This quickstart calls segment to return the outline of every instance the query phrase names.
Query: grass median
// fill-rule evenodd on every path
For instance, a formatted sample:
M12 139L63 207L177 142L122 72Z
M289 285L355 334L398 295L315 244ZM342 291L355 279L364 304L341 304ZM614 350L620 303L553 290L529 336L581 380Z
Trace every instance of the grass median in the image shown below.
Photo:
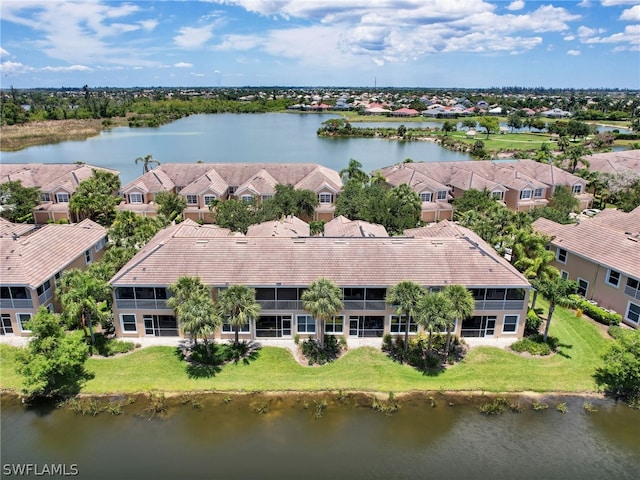
M333 363L322 366L309 367L298 364L287 350L274 347L261 348L257 359L247 363L229 364L217 369L193 369L179 357L174 347L149 347L115 358L90 358L86 367L95 375L82 390L88 394L137 393L153 391L176 392L219 391L298 391L343 390L392 392L448 390L455 391L515 392L526 391L549 392L589 392L597 390L592 375L600 361L599 356L608 342L599 327L584 318L576 318L571 311L557 308L551 326L551 334L559 339L560 347L557 354L543 358L525 357L506 350L490 347L474 347L462 362L437 375L425 375L408 366L395 363L380 351L372 348L356 348ZM15 347L0 344L0 388L18 391L21 387L21 378L15 372Z

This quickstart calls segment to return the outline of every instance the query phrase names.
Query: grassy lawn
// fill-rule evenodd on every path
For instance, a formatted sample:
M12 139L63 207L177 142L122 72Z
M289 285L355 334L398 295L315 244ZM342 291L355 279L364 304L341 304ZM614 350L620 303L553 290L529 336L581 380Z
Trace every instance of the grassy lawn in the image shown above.
M473 348L463 362L436 376L426 376L410 367L395 363L379 351L372 348L361 348L350 351L334 363L319 367L300 366L287 350L267 346L261 350L258 359L248 364L226 365L218 371L191 372L186 363L181 361L172 347L149 347L121 357L109 359L90 359L86 367L95 374L82 391L86 393L134 393L154 390L174 392L216 390L221 391L276 391L351 390L393 392L424 390L481 390L489 392L526 391L553 392L571 392L594 391L596 387L591 376L599 361L599 355L608 342L597 326L584 319L578 319L569 311L557 307L551 327L551 334L559 339L562 346L557 354L546 358L527 358L508 351L490 347ZM20 378L15 372L15 347L0 344L0 388L18 390L21 384Z

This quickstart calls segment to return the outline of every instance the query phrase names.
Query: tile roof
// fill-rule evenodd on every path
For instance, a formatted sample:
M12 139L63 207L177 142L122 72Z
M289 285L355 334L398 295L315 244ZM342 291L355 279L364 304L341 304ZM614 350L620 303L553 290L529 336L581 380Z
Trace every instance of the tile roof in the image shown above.
M384 226L359 220L353 221L341 215L324 224L324 237L387 237L389 236Z
M246 235L248 237L287 237L291 238L298 237L308 237L310 234L309 224L294 216L287 216L280 220L269 221L258 224L252 225L248 228Z
M504 286L528 288L528 281L484 242L476 242L469 236L454 238L348 238L340 239L323 237L295 238L271 237L205 239L194 237L183 237L165 232L161 238L155 239L140 251L111 281L114 286L135 285L165 285L173 283L181 276L198 276L207 285L244 284L254 286L282 284L303 287L319 277L328 277L341 286L391 285L407 279L426 285L462 284L468 286Z
M227 183L219 174L215 169L211 169L188 185L181 190L180 194L200 194L209 191L219 197L225 194L229 186Z
M627 213L623 211L614 209L612 208L603 210L593 217L583 221L595 224L635 236L640 235L640 206L632 211Z
M35 288L64 268L99 241L106 237L106 229L91 220L84 220L76 224L48 224L43 226L29 235L14 240L10 238L0 238L0 255L2 259L0 270L0 282L5 285L28 285Z
M622 173L631 173L640 176L640 150L625 150L627 151L615 152L598 153L587 156L586 159L589 163L589 169L592 171L598 171L611 174Z
M118 175L118 171L101 167L92 166L87 164L60 164L62 163L42 164L35 163L27 164L14 164L0 163L0 183L16 180L20 180L25 187L36 187L45 192L50 192L60 187L71 193L75 192L77 185L81 181L91 177L94 170L98 170L112 173Z
M0 238L11 238L15 235L19 237L30 232L36 228L35 224L15 223L11 222L1 217L0 218Z
M534 222L533 227L539 232L552 237L551 244L605 266L635 277L640 279L640 235L628 235L619 230L586 220L576 224L562 225L546 219L541 218Z

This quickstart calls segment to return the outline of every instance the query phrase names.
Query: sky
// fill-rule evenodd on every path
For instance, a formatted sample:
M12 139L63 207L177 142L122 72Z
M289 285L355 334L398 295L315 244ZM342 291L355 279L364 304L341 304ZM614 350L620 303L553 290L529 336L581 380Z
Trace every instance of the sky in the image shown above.
M527 0L195 0L180 1L46 0L1 0L0 5L0 84L1 88L119 87L294 86L483 88L513 86L559 88L640 88L640 1L632 0L531 1Z

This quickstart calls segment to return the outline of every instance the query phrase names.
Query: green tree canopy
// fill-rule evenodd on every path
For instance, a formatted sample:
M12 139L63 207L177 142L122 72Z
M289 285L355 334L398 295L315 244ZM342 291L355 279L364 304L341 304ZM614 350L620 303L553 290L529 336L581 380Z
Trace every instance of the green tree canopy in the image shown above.
M148 167L152 164L160 165L159 161L154 159L152 155L153 154L148 154L143 157L137 157L135 160L135 164L142 163L143 167L143 174L148 172L150 171L150 167Z
M472 294L464 285L453 284L445 287L442 292L445 297L451 302L451 317L445 318L446 322L447 336L445 348L445 358L448 357L452 331L456 320L462 321L467 318L471 317L475 309L475 302Z
M120 181L118 176L114 174L100 170L93 170L93 176L79 183L69 202L69 210L74 214L76 221L88 218L103 226L107 227L111 225L117 213L116 207L120 201L120 197L116 197L116 193L120 186Z
M318 322L318 340L320 347L324 347L324 326L326 321L330 320L341 312L344 307L342 291L332 280L322 277L313 281L303 293L301 297L304 310L308 311Z
M553 313L557 304L571 294L575 293L577 289L577 285L575 281L565 280L559 275L548 277L542 277L531 281L532 285L549 301L549 309L543 338L545 342L547 339Z
M485 129L486 134L486 138L489 139L490 133L497 133L499 130L499 118L485 115L479 118L478 121L479 126Z
M138 250L152 239L163 227L162 219L155 217L148 217L136 214L135 212L124 210L117 213L108 231L108 236L112 246Z
M640 405L640 330L633 331L623 331L602 356L603 364L596 369L594 376L597 384L613 395L625 398L633 402L636 406Z
M234 199L230 199L218 203L217 205L209 207L215 212L215 223L222 228L227 228L235 232L246 233L250 225L260 222L255 210L251 204L242 200Z
M420 298L416 304L415 313L417 322L425 328L428 332L428 339L427 354L430 355L432 350L432 335L434 330L440 331L448 328L455 318L452 303L449 296L439 292L437 293L428 293Z
M402 234L403 230L419 227L421 220L421 203L420 198L416 192L407 184L402 184L391 189L388 196L387 203L387 221L383 224L390 234Z
M418 284L412 281L404 280L390 287L387 291L385 302L394 308L397 315L404 319L404 353L406 357L408 350L408 340L409 330L416 313L417 304L421 298L425 296L426 290Z
M177 221L181 220L181 217L186 206L186 201L185 197L176 193L169 191L160 191L155 196L155 201L158 206L158 214L167 218L169 222Z
M234 285L220 291L218 297L218 301L223 319L232 326L235 336L234 341L235 345L239 345L239 334L240 328L258 318L262 307L257 302L255 296L255 289L247 287L243 285Z
M34 397L46 396L51 397L75 394L79 392L83 383L91 377L85 369L85 365L88 355L88 345L76 334L66 335L57 315L51 313L43 307L37 313L27 324L32 333L32 337L26 348L21 350L17 356L18 363L17 370L23 377L23 392L28 395Z
M256 221L261 221L274 220L291 215L307 220L312 219L317 205L319 204L319 200L314 192L306 189L295 189L293 185L285 185L279 184L275 186L275 193L273 198L262 202L256 216Z
M352 180L360 183L361 184L365 184L369 182L369 176L362 168L362 164L354 159L350 159L348 167L340 171L339 173L345 183L346 182Z
M40 203L40 192L38 188L34 187L24 187L19 179L16 181L11 181L0 184L0 216L14 223L33 223L33 209Z

